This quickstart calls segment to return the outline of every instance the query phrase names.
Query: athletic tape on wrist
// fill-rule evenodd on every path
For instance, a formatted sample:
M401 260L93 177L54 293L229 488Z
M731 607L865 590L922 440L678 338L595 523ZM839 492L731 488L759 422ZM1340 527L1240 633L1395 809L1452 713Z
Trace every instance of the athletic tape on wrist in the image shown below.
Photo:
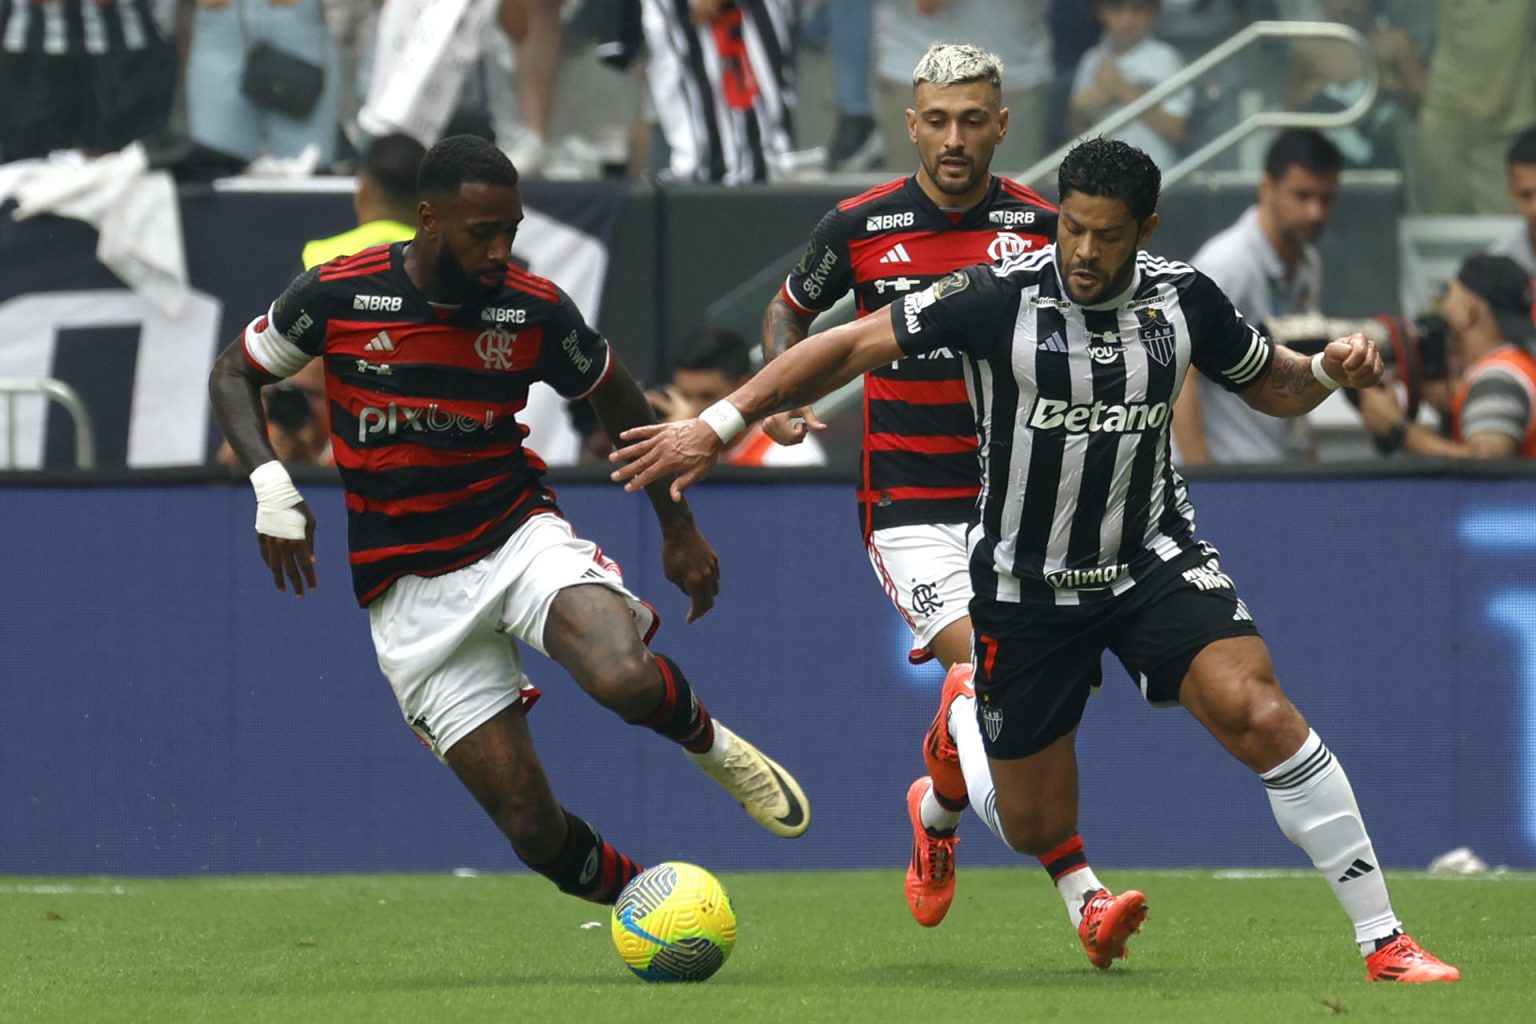
M727 444L746 428L746 422L739 410L727 399L722 399L701 412L699 418L715 432L723 444Z
M1330 391L1334 391L1343 385L1327 373L1323 366L1324 353L1318 352L1311 358L1311 367L1314 377L1326 388Z
M249 475L257 500L257 511L255 527L258 533L281 539L294 540L304 539L306 532L305 516L294 507L304 500L280 461L272 460L257 467Z

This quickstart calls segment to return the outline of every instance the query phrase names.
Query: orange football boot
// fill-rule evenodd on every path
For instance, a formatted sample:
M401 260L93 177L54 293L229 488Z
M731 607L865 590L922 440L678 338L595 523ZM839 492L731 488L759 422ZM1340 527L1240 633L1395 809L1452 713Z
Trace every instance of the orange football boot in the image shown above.
M1099 889L1089 894L1084 905L1083 916L1079 926L1079 936L1089 959L1099 970L1107 970L1114 959L1125 959L1128 955L1126 946L1131 936L1137 932L1147 915L1148 903L1143 893L1133 890L1115 896L1106 889Z
M924 927L935 927L944 919L952 903L955 889L955 850L959 840L952 829L948 834L937 834L922 824L920 809L923 798L932 786L932 780L925 776L913 781L907 795L907 809L913 832L913 846L905 884L907 901L913 917Z
M1460 980L1459 969L1442 961L1424 950L1409 936L1400 934L1389 943L1368 956L1366 962L1368 980L1412 983L1435 982L1451 982Z
M949 729L950 709L955 699L960 696L975 697L971 663L959 662L950 668L943 682L939 709L930 726L923 743L923 753L926 768L938 795L957 809L963 809L968 801L968 792L959 761L958 751Z

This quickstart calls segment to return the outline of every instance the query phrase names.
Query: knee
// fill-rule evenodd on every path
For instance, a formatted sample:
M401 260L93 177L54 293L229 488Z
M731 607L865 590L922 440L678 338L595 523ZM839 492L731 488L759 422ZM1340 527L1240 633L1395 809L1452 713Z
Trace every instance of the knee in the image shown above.
M1253 680L1243 687L1243 697L1226 709L1220 717L1221 723L1228 733L1235 736L1246 736L1258 738L1274 736L1286 731L1300 715L1271 678L1267 681Z
M591 672L586 688L599 703L618 714L626 721L632 723L642 721L655 711L661 695L661 678L653 659L637 644L634 649L621 651L599 660Z

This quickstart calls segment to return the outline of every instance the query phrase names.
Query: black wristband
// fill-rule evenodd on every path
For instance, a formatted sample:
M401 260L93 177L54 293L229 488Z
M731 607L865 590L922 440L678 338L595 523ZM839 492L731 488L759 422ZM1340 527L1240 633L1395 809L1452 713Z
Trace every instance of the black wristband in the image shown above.
M1401 419L1392 425L1387 432L1374 438L1374 444L1378 452L1383 455L1388 455L1401 449L1404 443L1409 426L1409 422L1405 419Z

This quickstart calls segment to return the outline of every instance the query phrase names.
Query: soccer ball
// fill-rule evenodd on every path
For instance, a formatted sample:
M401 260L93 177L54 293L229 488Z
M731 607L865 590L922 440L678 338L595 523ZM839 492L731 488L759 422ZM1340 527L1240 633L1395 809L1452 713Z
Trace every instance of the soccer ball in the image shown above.
M702 981L714 975L729 956L736 942L736 916L728 895L714 876L699 866L678 862L664 862L639 873L621 892L612 912L611 931L618 953L636 976L651 982Z

